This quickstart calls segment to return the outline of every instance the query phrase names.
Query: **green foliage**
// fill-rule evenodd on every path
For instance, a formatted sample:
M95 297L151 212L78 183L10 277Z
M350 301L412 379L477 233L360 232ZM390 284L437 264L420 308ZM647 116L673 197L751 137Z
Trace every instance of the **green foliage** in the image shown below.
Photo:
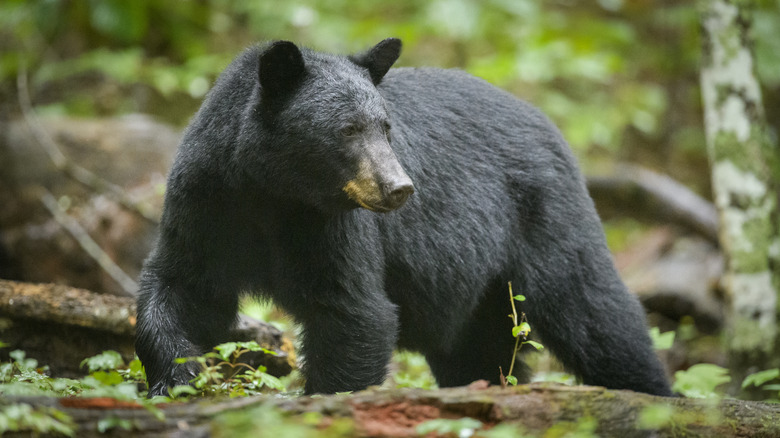
M522 302L526 300L525 296L520 294L514 295L511 282L509 281L508 286L512 310L512 314L508 315L513 320L512 335L516 340L509 370L507 374L504 378L509 385L517 385L517 378L513 375L513 371L517 353L522 346L529 345L537 350L541 350L544 348L542 344L527 338L531 331L530 325L526 320L525 314L521 312L519 317L514 301Z
M637 420L637 424L640 429L653 430L657 430L666 427L672 420L674 409L670 404L651 404L644 407L640 412Z
M576 149L599 148L614 150L620 146L626 131L630 128L648 136L664 135L665 114L672 104L696 111L699 104L697 94L678 95L680 81L695 82L699 49L698 18L693 1L661 5L603 0L599 2L537 2L529 0L438 0L427 2L400 0L390 3L305 0L294 2L232 2L221 0L187 2L123 1L119 0L63 2L43 0L5 0L0 7L0 67L0 88L10 89L22 63L30 68L36 88L42 89L95 72L128 88L141 84L167 99L200 99L216 75L239 50L259 40L290 39L324 50L339 52L360 50L390 35L405 40L404 64L463 68L535 102L554 118ZM756 13L754 26L759 73L772 87L780 83L780 39L775 31L780 21L776 0L763 0ZM121 111L136 110L143 102L108 104L104 101L65 105L68 110L101 111L98 105L111 105L103 110ZM700 131L697 121L677 121ZM64 90L56 99L77 99ZM148 112L157 101L146 102Z
M691 366L688 370L677 371L675 374L675 381L672 386L672 390L690 398L716 398L721 396L721 393L716 392L716 388L721 385L730 382L731 380L727 369L713 364L702 363Z
M546 372L538 372L533 376L532 381L535 382L550 382L557 383L565 385L577 385L577 380L575 376L571 374L563 372L551 371Z
M75 436L75 426L71 418L63 412L53 408L42 407L34 408L27 404L22 403L4 404L0 403L0 435L10 432L24 432L31 433L36 436L40 434L55 434L69 436Z
M283 391L286 387L278 378L267 373L264 366L254 368L245 363L239 362L241 356L250 352L261 352L265 354L276 355L275 352L262 347L254 341L247 342L231 342L220 344L214 350L201 356L175 359L177 363L196 362L201 366L201 371L192 382L200 395L226 395L230 397L253 395L270 391ZM190 387L175 387L171 393L174 398L193 394Z
M15 350L9 353L11 361L0 364L0 395L45 395L66 396L78 393L80 389L78 381L67 379L52 379L47 376L48 367L39 367L37 361L32 358L27 358L25 353L20 350Z
M659 350L666 350L671 348L674 343L676 332L670 331L661 334L659 327L651 327L649 332L653 345L654 349Z
M752 385L768 391L773 391L774 395L767 400L769 401L780 402L780 368L772 368L774 369L765 370L748 375L743 381L741 387L745 389ZM769 383L774 381L776 383Z
M163 413L148 404L138 390L138 377L143 378L143 373L138 370L136 365L126 368L120 355L113 351L107 351L83 361L81 366L87 366L91 374L81 379L52 378L48 376L48 367L39 367L35 359L27 358L23 351L16 350L9 353L11 361L0 364L0 395L11 396L25 396L36 395L58 397L78 396L83 397L108 397L121 400L135 401L144 405L159 418ZM0 433L7 431L31 431L37 433L56 433L73 437L73 422L67 415L55 409L41 407L35 408L23 403L0 406ZM121 422L114 424L106 423L98 426L108 428L129 426Z
M270 437L321 438L355 436L354 425L350 419L338 418L326 419L318 412L310 412L299 415L292 415L284 413L272 406L265 404L258 406L254 406L247 409L230 411L216 416L212 422L211 436L235 438L265 436Z
M528 438L537 437L538 435L533 433L529 433L521 424L511 424L507 422L503 422L488 430L480 430L476 436L479 438Z
M97 428L99 433L105 433L113 429L118 429L126 431L132 431L134 428L133 421L127 419L123 419L112 416L102 418L97 421Z
M82 367L87 366L89 372L92 372L104 370L115 370L125 364L119 352L113 351L104 351L104 352L95 356L83 360L80 365Z
M241 297L240 304L240 313L244 314L272 325L281 331L286 332L290 331L294 332L296 328L289 317L269 300L264 301L255 299L249 296Z
M429 389L433 389L437 388L437 384L425 359L421 354L407 351L400 351L393 354L393 360L396 370L391 379L395 387L402 387Z
M566 438L596 438L599 436L596 432L598 426L598 422L594 417L586 416L578 419L576 422L562 421L555 424L546 431L544 435L545 437Z

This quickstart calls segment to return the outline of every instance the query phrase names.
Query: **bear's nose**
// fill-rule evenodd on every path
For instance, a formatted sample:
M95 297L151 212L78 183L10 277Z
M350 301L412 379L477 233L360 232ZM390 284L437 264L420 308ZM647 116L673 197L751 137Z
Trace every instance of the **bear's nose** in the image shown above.
M401 207L406 201L410 195L414 193L414 187L410 181L404 181L402 182L398 181L393 184L389 184L385 188L385 203L387 208L394 209Z

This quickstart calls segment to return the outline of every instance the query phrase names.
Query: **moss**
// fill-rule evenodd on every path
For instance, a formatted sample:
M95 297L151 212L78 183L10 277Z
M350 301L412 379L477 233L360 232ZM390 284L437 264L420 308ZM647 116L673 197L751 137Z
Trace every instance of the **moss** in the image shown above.
M299 415L292 415L285 413L273 406L263 404L240 410L227 412L216 417L211 424L211 434L215 437L256 437L262 430L262 436L277 437L291 437L302 438L313 437L322 438L355 436L354 422L347 418L340 418L328 419L318 413L306 413Z
M742 315L742 317L735 317L732 322L729 339L729 350L736 351L749 355L760 352L770 352L776 335L775 331L763 326L759 320L751 318L747 315Z

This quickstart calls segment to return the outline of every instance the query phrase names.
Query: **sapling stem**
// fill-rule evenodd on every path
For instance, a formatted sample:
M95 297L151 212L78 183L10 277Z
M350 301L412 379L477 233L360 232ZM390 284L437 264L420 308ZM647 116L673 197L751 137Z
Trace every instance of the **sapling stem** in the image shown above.
M512 318L514 327L518 326L518 318L516 309L514 296L512 289L512 284L509 280L508 285L511 305L512 307ZM516 342L514 348L513 354L510 365L510 368L508 372L508 376L512 376L514 366L519 345L520 335L516 336Z

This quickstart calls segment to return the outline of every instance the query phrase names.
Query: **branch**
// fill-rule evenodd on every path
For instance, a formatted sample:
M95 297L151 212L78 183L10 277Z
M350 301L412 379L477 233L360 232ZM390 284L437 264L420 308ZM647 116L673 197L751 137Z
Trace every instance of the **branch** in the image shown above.
M84 251L97 262L102 269L115 281L116 281L129 296L135 296L138 289L138 284L123 271L111 258L91 237L81 226L77 221L62 211L57 201L51 193L46 189L42 187L40 189L42 193L40 199L43 204L61 226L70 233Z
M647 222L673 223L699 235L716 244L718 243L718 217L716 209L710 202L702 198L683 185L669 177L638 166L621 165L615 174L607 177L599 176L588 177L587 186L600 214L604 217L616 214L625 215Z
M141 203L136 202L127 195L123 188L104 179L90 171L71 162L62 152L43 126L40 121L32 106L28 87L26 67L22 65L17 76L18 98L22 113L35 139L47 154L56 168L80 183L99 193L105 193L129 210L134 212L152 223L157 224L159 220L155 212Z

